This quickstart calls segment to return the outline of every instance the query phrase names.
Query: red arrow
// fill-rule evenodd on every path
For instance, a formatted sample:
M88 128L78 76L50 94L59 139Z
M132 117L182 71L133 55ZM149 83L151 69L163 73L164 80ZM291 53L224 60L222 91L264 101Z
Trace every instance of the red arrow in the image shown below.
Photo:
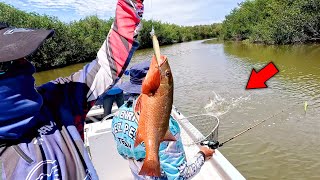
M269 87L264 83L272 77L279 72L279 71L273 63L274 62L271 62L263 68L258 72L254 69L252 71L246 87L246 89L254 89L265 88Z

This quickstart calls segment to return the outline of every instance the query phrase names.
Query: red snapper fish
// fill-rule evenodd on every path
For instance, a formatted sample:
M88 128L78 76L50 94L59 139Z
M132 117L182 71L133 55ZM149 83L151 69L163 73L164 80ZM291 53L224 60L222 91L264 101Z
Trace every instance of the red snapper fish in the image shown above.
M145 143L146 151L146 156L142 167L138 175L143 175L160 177L161 174L159 158L158 156L160 143L163 141L174 141L177 139L169 132L169 122L173 101L173 78L167 57L159 55L157 59L155 55L153 56L150 67L145 79L142 84L142 92L138 99L134 110L136 115L139 117L138 127L134 146L136 146L143 142Z

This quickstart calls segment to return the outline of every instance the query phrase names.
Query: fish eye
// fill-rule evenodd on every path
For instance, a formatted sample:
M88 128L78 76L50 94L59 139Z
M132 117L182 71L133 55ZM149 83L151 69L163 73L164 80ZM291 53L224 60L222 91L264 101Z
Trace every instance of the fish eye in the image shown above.
M166 77L170 77L171 73L170 71L166 71L165 73Z

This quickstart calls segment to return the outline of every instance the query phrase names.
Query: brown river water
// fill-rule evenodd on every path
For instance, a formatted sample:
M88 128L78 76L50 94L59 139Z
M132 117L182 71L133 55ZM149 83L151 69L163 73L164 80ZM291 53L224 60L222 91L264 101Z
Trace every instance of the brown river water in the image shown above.
M255 124L268 118L265 122L227 143L219 149L226 158L248 179L320 179L320 45L272 46L256 45L233 42L221 42L213 40L204 43L200 41L196 41L161 47L162 54L168 56L175 82L175 89L174 104L185 116L189 116L204 113L211 113L219 117L220 121L219 132L219 141L223 142L231 137ZM256 90L244 90L253 67L258 71L271 61L278 67L279 73L267 82L268 88ZM61 76L67 76L81 68L85 64L79 64L48 71L40 72L35 75L37 84L43 83ZM132 60L129 67L138 62L151 59L152 49L137 51ZM191 119L190 121L205 134L209 132L212 122L205 122ZM304 106L305 102L309 103L306 112Z

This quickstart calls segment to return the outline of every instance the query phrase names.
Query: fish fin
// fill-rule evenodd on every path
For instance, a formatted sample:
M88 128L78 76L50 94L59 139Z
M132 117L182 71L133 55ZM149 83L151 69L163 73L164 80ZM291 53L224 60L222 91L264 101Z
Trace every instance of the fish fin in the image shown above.
M176 141L176 139L172 133L168 130L165 135L163 139L161 140L164 141Z
M138 122L140 117L141 111L141 95L137 98L134 108L134 113L137 120Z
M143 142L142 136L139 130L139 128L138 128L136 133L136 137L134 145L134 147L137 147L139 144Z
M153 55L153 58L148 72L142 84L142 87L141 92L144 94L154 94L157 89L159 88L160 84L161 76L159 68L156 61L155 57Z
M138 146L141 142L143 142L142 136L139 130L140 128L141 130L143 123L142 125L142 120L140 123L140 119L141 107L142 109L141 104L142 106L141 101L141 95L137 98L136 103L134 108L134 112L138 125L138 127L136 133L136 139L134 145L134 147Z
M139 173L139 175L144 175L149 176L160 177L161 175L160 167L160 163L159 161L149 160L145 159L145 160L141 169Z

